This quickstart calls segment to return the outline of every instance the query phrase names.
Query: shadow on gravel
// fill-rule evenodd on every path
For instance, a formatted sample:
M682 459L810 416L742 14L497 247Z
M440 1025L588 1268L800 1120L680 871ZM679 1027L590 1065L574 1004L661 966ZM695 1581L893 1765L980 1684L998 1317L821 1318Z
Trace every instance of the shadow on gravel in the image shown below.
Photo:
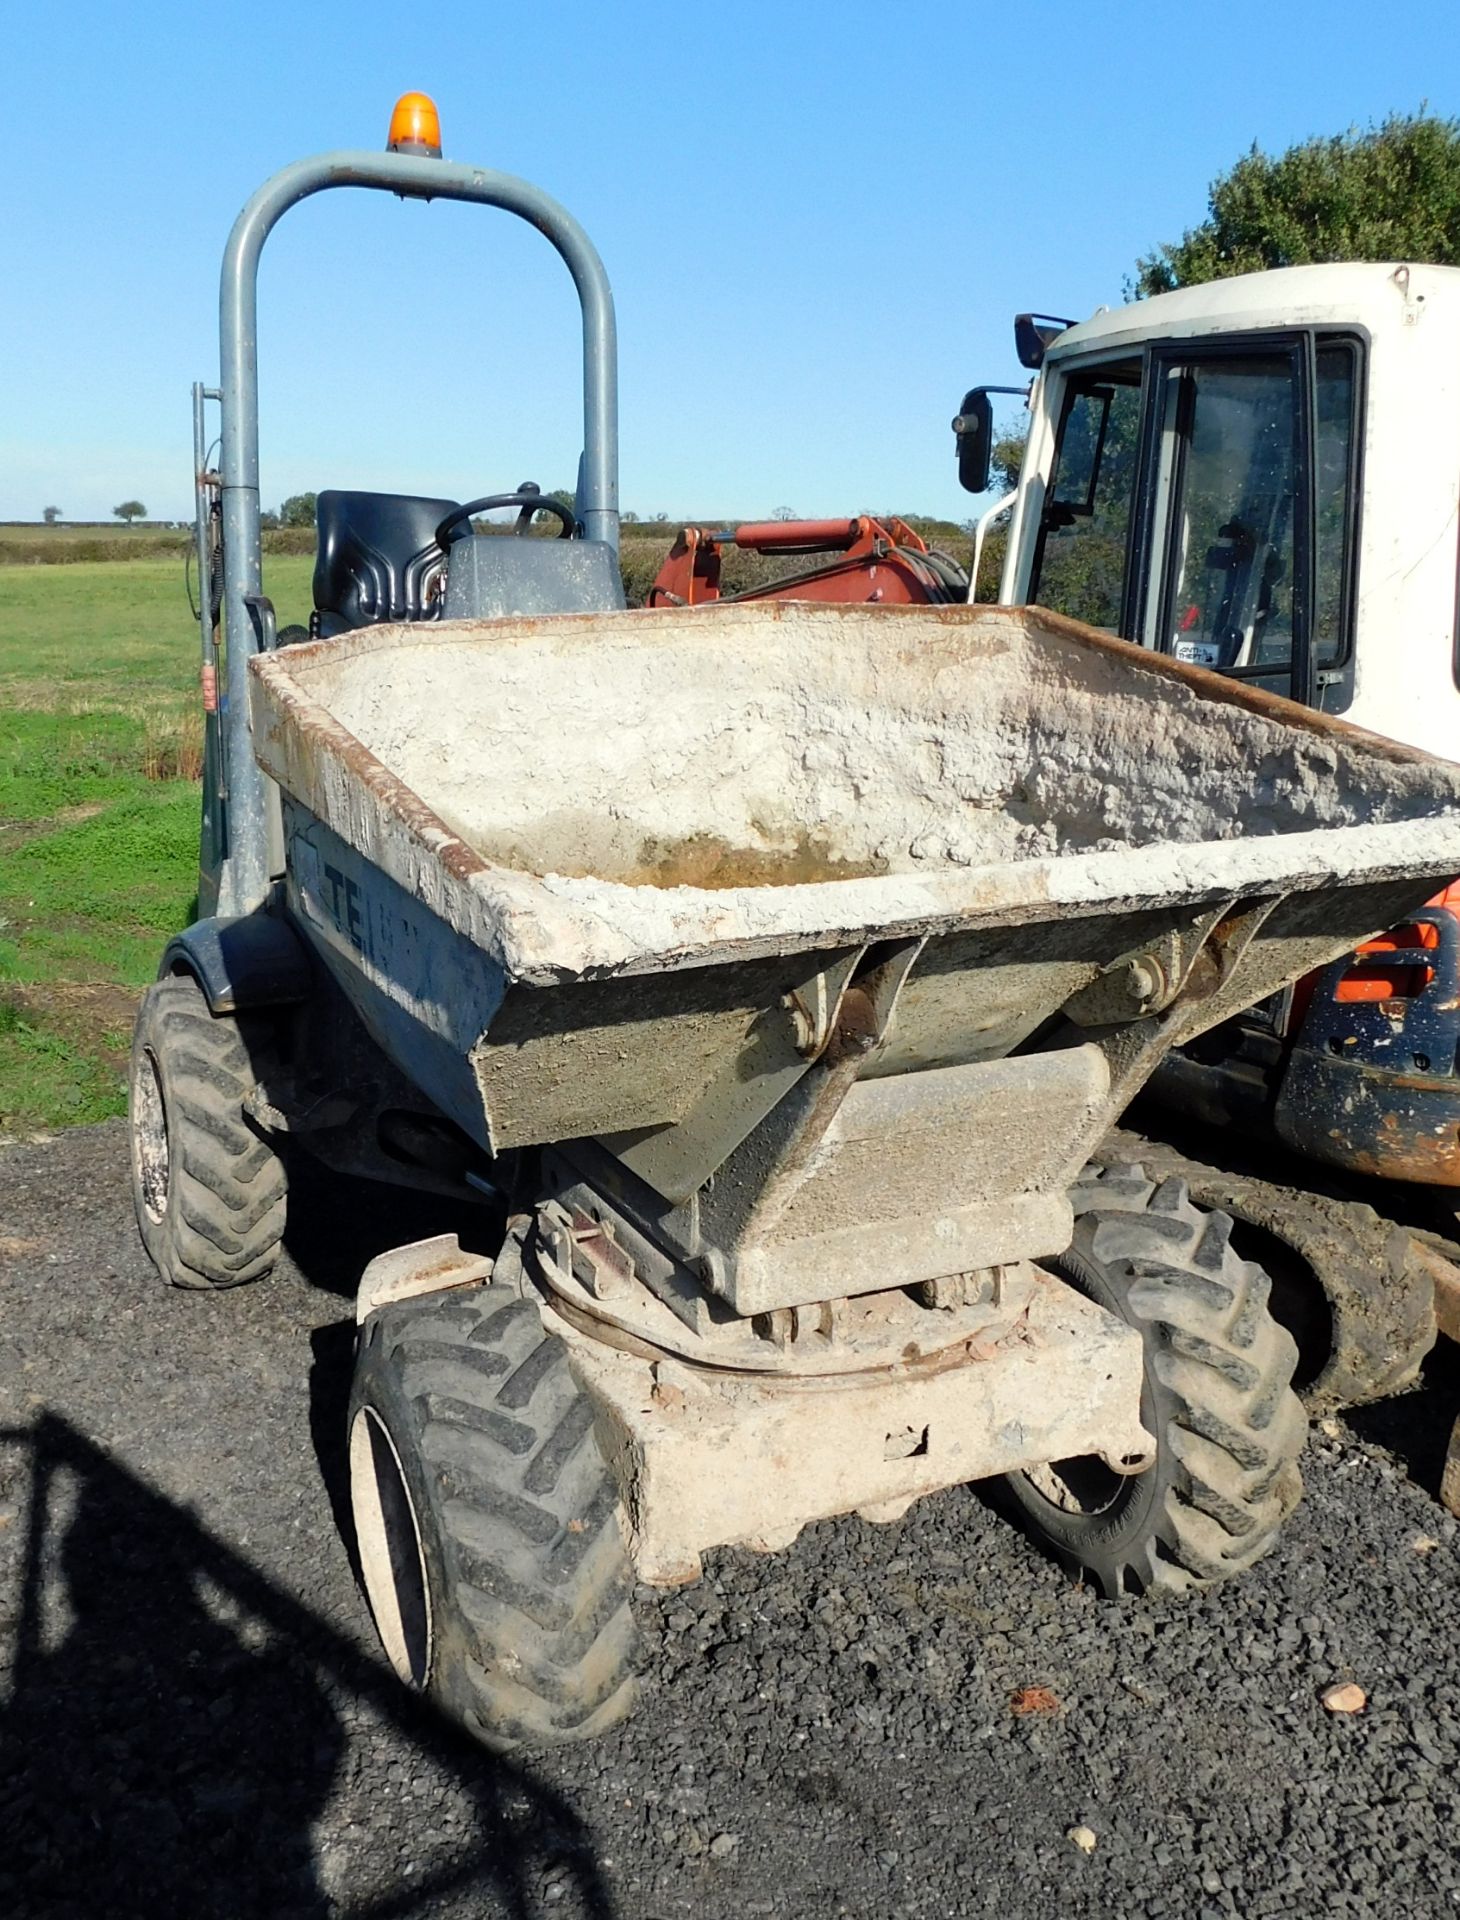
M491 1240L492 1209L417 1189L352 1178L329 1170L305 1153L295 1152L289 1160L290 1203L283 1247L310 1286L353 1301L362 1271L375 1254L445 1232L456 1232L465 1247L485 1246Z
M312 1359L309 1375L309 1422L311 1439L335 1526L348 1554L352 1575L359 1581L360 1573L350 1492L347 1437L349 1396L353 1380L356 1327L353 1318L316 1329L310 1336Z
M1384 1448L1402 1460L1410 1478L1433 1499L1438 1499L1450 1432L1460 1410L1460 1349L1442 1336L1423 1364L1419 1385L1407 1393L1343 1413L1344 1423L1363 1440Z
M376 1255L420 1239L454 1231L465 1248L494 1249L500 1234L500 1218L491 1207L403 1186L397 1187L337 1173L301 1152L289 1160L290 1199L284 1249L308 1285L353 1304L363 1270ZM312 1363L309 1382L311 1436L336 1528L346 1546L354 1575L359 1573L350 1503L346 1429L355 1347L354 1315L311 1333Z
M290 1203L284 1245L287 1254L308 1285L353 1304L363 1270L377 1254L428 1237L455 1231L464 1247L487 1249L495 1244L492 1209L444 1196L341 1175L299 1152L290 1161ZM309 1383L311 1436L336 1527L349 1552L353 1573L359 1573L350 1508L346 1428L357 1329L352 1315L311 1333L312 1363Z
M300 1920L405 1920L449 1907L528 1920L542 1911L538 1891L549 1874L554 1913L613 1920L614 1907L595 1863L591 1835L569 1805L515 1763L486 1755L421 1707L389 1674L65 1421L47 1412L29 1429L0 1429L4 1479L30 1476L19 1593L6 1596L16 1642L10 1694L0 1710L0 1914L62 1920L160 1920L263 1915ZM474 1832L385 1891L377 1860L358 1860L370 1893L321 1884L312 1829L349 1767L347 1714L381 1723L468 1798Z

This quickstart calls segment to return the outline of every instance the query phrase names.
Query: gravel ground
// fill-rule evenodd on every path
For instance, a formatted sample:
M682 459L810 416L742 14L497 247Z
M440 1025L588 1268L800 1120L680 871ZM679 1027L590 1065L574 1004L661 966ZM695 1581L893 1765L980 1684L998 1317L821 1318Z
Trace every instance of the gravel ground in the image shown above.
M593 1746L502 1763L465 1744L408 1700L382 1666L337 1528L353 1280L370 1252L441 1225L398 1197L318 1181L300 1185L288 1265L266 1285L214 1298L168 1293L144 1263L130 1218L120 1124L0 1150L0 1634L7 1679L0 1706L0 1916L98 1916L614 1916L616 1920L769 1916L1115 1915L1127 1920L1449 1914L1460 1910L1460 1618L1456 1526L1430 1498L1460 1378L1448 1351L1435 1357L1424 1391L1312 1436L1306 1497L1275 1556L1237 1586L1197 1604L1111 1607L1069 1584L971 1491L923 1502L899 1525L820 1524L779 1557L721 1552L698 1587L643 1601L652 1649L641 1710L628 1728ZM1340 1719L1319 1703L1325 1686L1352 1678L1368 1692L1366 1711Z

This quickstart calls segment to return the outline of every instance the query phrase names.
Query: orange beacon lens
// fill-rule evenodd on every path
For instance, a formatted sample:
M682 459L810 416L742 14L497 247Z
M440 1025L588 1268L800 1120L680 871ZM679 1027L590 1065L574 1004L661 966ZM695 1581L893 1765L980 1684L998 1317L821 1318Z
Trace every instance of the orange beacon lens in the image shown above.
M441 158L442 153L439 115L435 104L429 96L419 92L407 92L397 101L391 116L387 144L387 151Z

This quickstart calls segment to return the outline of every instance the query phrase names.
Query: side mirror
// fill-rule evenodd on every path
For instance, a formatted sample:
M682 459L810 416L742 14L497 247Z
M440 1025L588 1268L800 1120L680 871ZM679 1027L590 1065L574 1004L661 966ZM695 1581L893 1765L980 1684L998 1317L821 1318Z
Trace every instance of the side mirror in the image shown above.
M1047 349L1058 336L1076 323L1070 320L1034 313L1022 313L1015 316L1015 342L1016 356L1023 367L1036 372L1042 365Z
M976 494L986 491L989 484L993 436L993 411L987 388L976 388L965 394L960 411L951 422L956 438L959 483L966 491Z

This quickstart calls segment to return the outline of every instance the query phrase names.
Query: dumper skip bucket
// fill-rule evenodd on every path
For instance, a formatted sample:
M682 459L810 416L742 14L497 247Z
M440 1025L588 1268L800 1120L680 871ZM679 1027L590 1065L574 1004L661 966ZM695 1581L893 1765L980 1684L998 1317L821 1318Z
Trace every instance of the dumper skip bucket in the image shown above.
M257 757L283 790L288 908L382 1047L432 1101L489 1149L589 1141L662 1208L670 1241L728 1261L716 1284L741 1311L823 1295L829 1269L871 1269L895 1241L923 1271L1057 1251L1069 1226L1063 1186L1166 1050L1355 945L1460 870L1460 768L1035 609L876 609L789 604L372 628L255 660L252 711Z

